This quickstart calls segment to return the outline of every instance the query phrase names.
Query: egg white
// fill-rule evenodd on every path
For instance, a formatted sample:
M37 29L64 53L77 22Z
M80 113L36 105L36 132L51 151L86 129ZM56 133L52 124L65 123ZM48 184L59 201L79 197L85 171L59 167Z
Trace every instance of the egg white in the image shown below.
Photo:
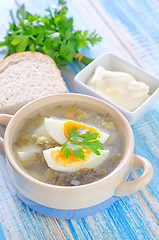
M67 139L64 134L64 123L66 122L65 120L61 120L52 118L45 118L44 120L44 124L50 136L57 142L61 144L64 144L67 140ZM99 137L99 141L102 143L105 143L109 137L110 135L101 131L96 128L101 134L100 139Z
M69 167L68 165L67 167L57 163L52 157L51 155L51 151L61 150L61 147L56 147L54 148L48 149L43 151L44 157L47 163L48 167L49 167L55 170L59 171L68 172L72 172L76 171L80 169L87 168L95 168L102 164L108 157L109 153L109 150L100 150L101 155L96 155L95 153L91 152L89 156L87 162L86 160L82 160L76 164L77 165L73 167L71 166Z

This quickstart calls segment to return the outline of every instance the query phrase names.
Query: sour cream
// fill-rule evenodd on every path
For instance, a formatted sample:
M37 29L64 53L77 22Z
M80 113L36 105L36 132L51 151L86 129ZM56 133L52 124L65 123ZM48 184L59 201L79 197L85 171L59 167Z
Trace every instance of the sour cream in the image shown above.
M95 70L93 76L91 76L87 83L87 85L93 89L119 105L124 108L130 111L134 110L142 104L149 96L149 86L146 84L142 82L137 81L133 76L127 73L123 72L115 72L109 71L105 69L101 66L98 66Z

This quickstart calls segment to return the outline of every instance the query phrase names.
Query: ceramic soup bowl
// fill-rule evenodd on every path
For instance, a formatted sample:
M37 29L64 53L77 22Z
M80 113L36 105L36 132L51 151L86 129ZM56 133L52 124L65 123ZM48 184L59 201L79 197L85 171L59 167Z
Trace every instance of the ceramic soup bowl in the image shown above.
M1 151L4 149L7 161L8 173L11 179L11 181L16 190L17 194L24 203L39 213L53 217L66 219L86 217L87 216L96 214L96 213L105 209L118 199L118 197L128 195L139 190L151 180L153 173L153 169L149 161L140 156L134 155L134 138L132 130L126 118L116 109L109 104L96 98L80 94L68 93L67 94L51 95L34 101L24 106L13 116L5 114L0 114L0 125L7 125L5 132L4 139L0 137L0 143ZM118 126L123 135L124 147L124 152L122 160L118 166L107 176L95 182L78 186L56 186L42 182L34 178L21 169L17 161L13 146L14 140L19 127L30 114L33 113L39 109L54 103L59 104L68 103L72 104L74 103L85 104L88 108L93 107L98 112L108 113L115 119L118 124ZM127 178L131 170L140 168L144 170L141 176L132 181L126 181Z

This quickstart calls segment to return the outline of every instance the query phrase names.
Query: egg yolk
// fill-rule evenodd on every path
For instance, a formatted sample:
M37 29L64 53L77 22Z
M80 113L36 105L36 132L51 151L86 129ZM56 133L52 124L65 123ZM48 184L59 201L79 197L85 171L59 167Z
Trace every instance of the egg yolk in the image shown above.
M87 149L82 150L84 151L84 160L78 157L76 158L73 154L72 149L71 151L71 155L67 158L64 154L60 149L55 149L57 150L51 150L51 156L57 164L65 167L77 167L83 165L84 162L88 160L89 157L91 152Z
M67 139L68 139L69 131L70 128L76 127L77 129L82 128L88 129L90 132L96 132L99 134L99 138L101 134L100 135L100 130L99 132L96 128L89 126L88 126L80 122L70 121L72 120L67 120L64 124L64 134Z

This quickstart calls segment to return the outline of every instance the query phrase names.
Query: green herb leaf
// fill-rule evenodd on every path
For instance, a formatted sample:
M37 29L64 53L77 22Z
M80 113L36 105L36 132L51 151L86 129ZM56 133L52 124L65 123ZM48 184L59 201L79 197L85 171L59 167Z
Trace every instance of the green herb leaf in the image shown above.
M25 51L26 47L27 47L28 41L29 36L25 35L21 36L23 35L18 35L12 40L11 44L15 46L16 44L16 48L17 52L21 52Z
M77 129L76 127L71 127L73 128L69 128L69 134L68 139L62 146L61 151L65 153L63 154L67 157L68 157L71 155L71 150L76 158L79 157L82 159L84 159L84 147L95 153L97 155L101 155L99 151L99 150L103 150L106 149L103 145L97 138L99 134L98 133L90 132L88 129L82 128Z
M61 152L64 152L64 155L68 158L71 154L71 149L69 145L69 141L66 142L62 145Z
M68 140L69 141L67 141L62 145L61 152L64 152L64 155L68 158L71 154L71 149L73 153L73 154L76 158L79 157L83 159L84 159L84 153L82 145L81 145L78 143L72 142Z
M81 128L78 129L75 127L71 128L69 130L69 140L74 140L75 141L82 142L83 140L83 136L82 135L86 133L88 130L89 129L85 129Z
M74 30L73 23L73 18L69 18L66 16L68 11L65 0L59 0L59 3L55 10L51 9L51 8L46 10L47 14L45 16L41 16L37 14L32 14L26 11L24 4L18 9L15 17L12 11L10 11L10 15L12 21L3 42L0 43L0 47L7 46L8 50L7 56L16 52L21 52L30 50L33 51L38 51L46 54L53 58L57 65L60 67L66 64L66 61L72 62L79 51L80 48L87 46L90 44L93 45L100 41L101 37L94 32L90 33L86 30L83 33L79 30ZM89 64L93 60L83 56L81 60L85 65Z
M98 136L100 134L93 132L87 131L85 136L83 136L84 142L87 142L91 140L95 140Z

